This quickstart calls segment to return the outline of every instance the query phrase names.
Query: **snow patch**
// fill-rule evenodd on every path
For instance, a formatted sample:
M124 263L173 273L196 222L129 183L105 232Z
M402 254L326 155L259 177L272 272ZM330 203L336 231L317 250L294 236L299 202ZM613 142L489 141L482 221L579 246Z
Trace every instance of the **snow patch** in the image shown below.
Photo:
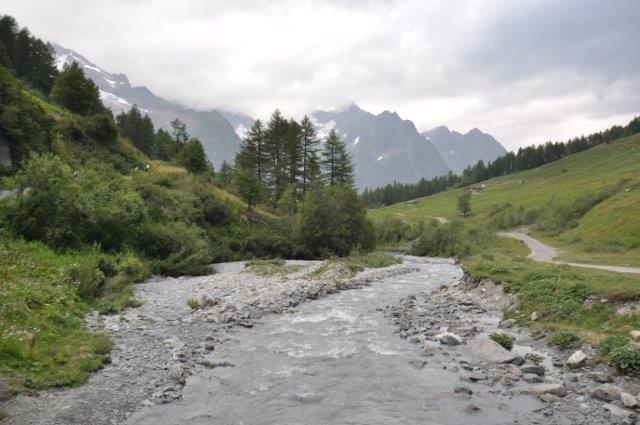
M378 161L379 161L383 159L383 158L384 157L380 156L375 160Z
M452 150L448 153L452 154L455 154L455 150Z
M85 64L81 65L85 68L93 70L97 72L102 73L102 72L99 68L89 65Z
M354 141L353 144L353 146L357 145L359 141L359 136L357 136Z
M240 124L234 129L234 130L237 135L241 138L243 139L247 136L248 132L248 131L244 125Z
M117 86L116 85L116 81L107 79L106 77L103 77L105 81L106 81L113 87Z
M322 139L326 138L331 130L336 128L336 121L331 120L323 124L313 117L310 118L312 122L316 128L317 136Z

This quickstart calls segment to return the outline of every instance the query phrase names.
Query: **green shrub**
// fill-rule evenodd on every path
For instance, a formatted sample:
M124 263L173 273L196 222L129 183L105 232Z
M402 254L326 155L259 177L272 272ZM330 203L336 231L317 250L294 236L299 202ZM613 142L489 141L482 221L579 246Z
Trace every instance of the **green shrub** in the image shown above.
M629 345L625 345L612 349L610 356L610 362L616 369L619 373L627 375L636 376L640 375L640 347Z
M603 357L607 357L611 352L618 348L623 347L629 344L629 340L627 337L620 335L610 335L599 343L597 346L598 354Z
M82 120L86 135L98 143L105 146L114 146L118 134L116 125L112 115L104 113L105 114L97 114L90 117L87 117Z
M200 308L200 304L198 300L194 298L190 298L192 299L188 299L187 304L192 310L196 310Z
M412 249L413 255L426 256L438 256L462 258L479 252L488 247L495 238L491 230L485 227L480 227L468 225L461 221L456 220L445 224L432 223L425 227L422 233Z
M513 347L513 342L509 336L503 333L493 333L490 335L490 339L491 339L501 345L501 346L507 350L511 350Z
M526 353L524 357L526 360L531 362L532 363L537 365L542 363L544 359L544 357L539 354L535 353Z
M377 240L382 243L387 244L393 244L402 241L407 235L410 230L410 227L400 219L392 217L386 217L378 223L377 230Z
M560 331L553 334L549 339L549 344L557 347L561 350L566 350L572 348L577 348L581 340L580 336L576 333L564 331Z

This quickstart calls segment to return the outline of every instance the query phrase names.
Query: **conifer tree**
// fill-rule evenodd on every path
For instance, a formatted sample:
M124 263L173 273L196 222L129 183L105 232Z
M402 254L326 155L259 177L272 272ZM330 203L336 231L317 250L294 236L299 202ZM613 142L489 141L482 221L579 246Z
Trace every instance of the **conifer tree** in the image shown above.
M308 187L314 176L313 174L319 171L318 167L317 154L319 140L318 140L315 128L309 117L306 114L301 122L301 130L302 158L302 194L304 195Z
M116 117L116 121L123 135L131 140L136 147L149 156L155 156L157 150L155 146L155 132L153 124L147 113L143 118L136 104L127 113L123 112Z
M247 136L243 141L239 152L236 157L236 164L238 168L252 170L261 181L264 177L265 171L265 133L261 120L256 120L252 126Z
M272 200L272 204L274 207L286 186L285 162L283 157L283 153L285 144L285 137L287 122L282 116L280 111L276 110L272 115L267 127L265 135L266 146L265 151L267 170L267 177L266 181L269 189Z
M284 148L285 164L287 179L287 185L292 185L295 195L297 191L297 185L301 172L303 160L303 153L301 141L301 126L295 120L291 120L287 123L287 127L285 135L285 144Z
M186 125L177 117L170 123L172 131L172 135L176 146L177 151L180 151L183 145L187 143L189 139L189 135L187 131Z
M57 77L51 92L51 97L54 102L68 109L72 112L82 115L91 115L104 112L104 107L100 99L98 87L89 79L84 76L84 73L76 61L70 65L65 67L63 71Z
M193 138L184 144L183 145L178 155L178 160L179 164L185 167L189 171L193 173L200 173L206 171L209 166L204 149L201 143L197 138Z
M327 183L331 186L338 185L351 187L353 184L353 166L351 161L351 157L347 150L346 146L333 128L326 139L322 152L322 159L321 164L324 171L324 176Z

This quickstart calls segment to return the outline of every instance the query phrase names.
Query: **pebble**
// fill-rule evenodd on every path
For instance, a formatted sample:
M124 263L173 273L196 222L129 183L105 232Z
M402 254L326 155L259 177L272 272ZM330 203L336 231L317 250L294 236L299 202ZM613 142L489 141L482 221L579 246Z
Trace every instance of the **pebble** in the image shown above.
M567 359L566 364L569 368L574 369L584 366L587 360L587 357L585 353L581 350L577 350Z

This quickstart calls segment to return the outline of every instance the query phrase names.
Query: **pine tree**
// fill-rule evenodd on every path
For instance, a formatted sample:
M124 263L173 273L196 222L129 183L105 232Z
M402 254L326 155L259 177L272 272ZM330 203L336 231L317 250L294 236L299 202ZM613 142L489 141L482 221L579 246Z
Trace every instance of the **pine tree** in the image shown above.
M263 199L265 191L264 183L248 168L241 168L236 175L236 183L238 192L247 204L249 212L251 211L253 206L259 203Z
M303 153L301 141L301 127L295 120L291 120L287 123L287 127L285 135L285 144L284 148L285 164L287 179L287 185L291 185L293 188L295 196L297 189L298 177L300 177L303 160Z
M324 175L326 182L331 186L338 185L351 187L353 184L353 166L351 161L351 157L347 150L346 146L338 135L336 131L332 129L326 139L322 152L322 156L321 165L325 172Z
M318 166L317 153L319 141L318 139L315 128L309 117L306 114L301 122L302 163L302 194L304 195L310 183L313 179L313 174L318 171L317 164Z
M187 143L189 139L189 135L187 131L186 125L177 117L170 123L172 130L172 135L178 152L180 151L183 145Z
M84 73L76 61L69 66L66 66L56 79L51 92L51 97L54 102L66 108L72 112L82 115L91 115L103 112L105 109L100 99L98 87L89 79L84 76Z
M200 173L206 171L209 167L204 149L201 143L196 137L184 143L178 155L178 163L183 166L189 171L193 173Z
M264 177L265 171L265 131L264 131L261 120L256 120L252 126L247 136L243 141L239 152L236 156L236 164L239 168L252 170L261 181Z
M285 145L285 137L287 122L282 116L279 110L275 110L267 126L265 134L265 153L267 169L267 176L266 180L272 200L272 205L275 206L286 186L285 162L283 157L283 153Z
M153 124L147 113L143 118L136 104L127 113L123 112L116 117L116 121L123 135L131 140L136 147L146 154L152 157L156 155L155 136L155 132Z

